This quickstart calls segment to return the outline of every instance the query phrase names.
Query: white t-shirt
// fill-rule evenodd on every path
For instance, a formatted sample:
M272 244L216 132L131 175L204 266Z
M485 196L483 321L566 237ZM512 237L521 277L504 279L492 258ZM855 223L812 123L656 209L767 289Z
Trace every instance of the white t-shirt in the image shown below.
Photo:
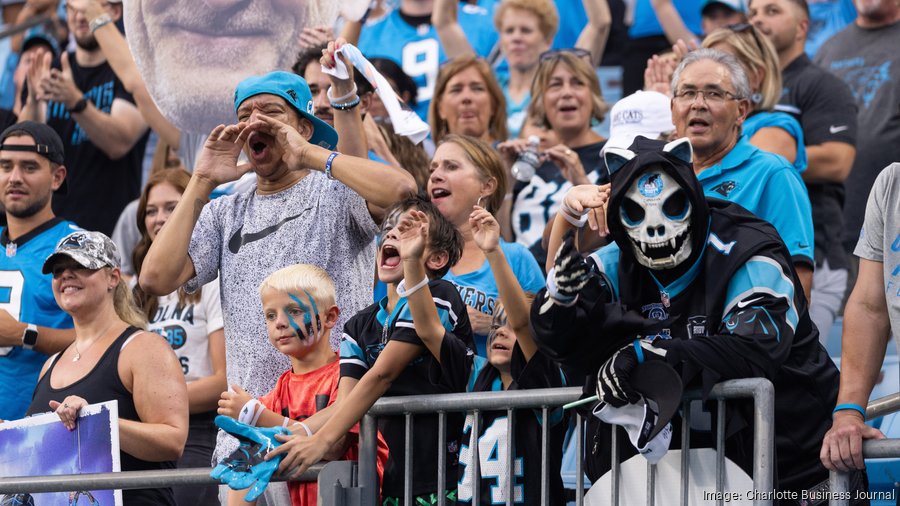
M189 250L197 275L184 286L190 291L219 277L225 326L227 377L229 384L238 384L255 397L270 392L281 374L291 366L289 360L272 346L268 339L258 287L267 276L278 269L300 263L314 264L328 272L334 283L341 315L332 333L334 350L338 346L344 322L372 302L372 277L375 270L375 236L377 229L363 198L339 181L328 179L322 172L312 172L293 186L279 193L260 196L252 190L215 199L205 206L194 229Z
M200 302L180 304L177 292L158 298L159 306L156 313L149 318L149 330L159 334L167 339L179 360L188 383L212 374L213 372L208 350L208 335L224 327L218 281L215 280L202 286Z

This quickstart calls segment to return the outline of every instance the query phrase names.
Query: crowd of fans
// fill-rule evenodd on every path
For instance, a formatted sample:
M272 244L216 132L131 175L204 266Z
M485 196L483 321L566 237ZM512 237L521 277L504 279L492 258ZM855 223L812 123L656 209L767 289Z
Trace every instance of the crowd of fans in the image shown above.
M127 6L146 28L132 38L123 29L126 5L120 0L4 0L3 23L19 28L0 45L0 203L0 220L0 421L53 410L71 430L83 405L118 399L123 470L203 467L232 461L236 441L213 423L218 412L250 427L286 427L271 457L281 455L280 473L293 476L322 459L356 459L359 419L382 396L582 386L599 400L579 407L589 417L587 473L595 481L609 469L607 417L590 413L637 403L628 374L644 360L665 360L691 389L738 377L766 377L776 385L776 487L819 491L830 469L853 470L851 489L867 488L860 440L884 436L864 424L865 408L892 332L900 332L896 191L900 191L900 2L893 0L452 0L376 0L360 19L343 15L331 26L292 26L295 61L239 81L232 96L159 95L160 81L178 79L190 58L212 62L195 73L215 82L220 60L258 54L232 46L194 48L164 71L133 53L170 27L156 6ZM379 420L379 472L383 505L401 504L408 471L418 504L436 504L438 455L445 452L447 500L505 502L510 478L516 504L539 504L540 418L517 416L514 477L507 476L505 411L480 420L451 415L446 422L447 448L436 447L437 415L415 419L415 469L403 469L407 440L402 420ZM289 482L238 493L210 486L127 491L125 504L314 504L316 486ZM561 410L550 415L551 504L565 503L559 471L568 417ZM265 8L199 1L191 20L265 20ZM748 471L746 413L728 412L729 458ZM841 379L826 350L835 320L844 313ZM597 67L621 69L621 101L607 101ZM199 128L202 110L227 111L232 119L209 132ZM348 44L355 45L371 65L366 73L353 68ZM430 131L423 142L405 134L420 124ZM634 449L617 452L622 460L647 447L633 437ZM269 20L273 27L301 22L292 15ZM533 175L512 170L517 163L531 163ZM397 101L419 116L396 114Z

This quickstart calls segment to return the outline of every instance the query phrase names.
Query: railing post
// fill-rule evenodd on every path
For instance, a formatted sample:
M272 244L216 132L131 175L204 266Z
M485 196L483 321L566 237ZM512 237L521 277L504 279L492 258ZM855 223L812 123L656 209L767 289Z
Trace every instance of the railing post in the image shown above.
M358 468L358 483L365 497L372 499L371 504L376 504L380 494L380 489L377 474L377 419L370 415L365 415L360 423L359 461Z

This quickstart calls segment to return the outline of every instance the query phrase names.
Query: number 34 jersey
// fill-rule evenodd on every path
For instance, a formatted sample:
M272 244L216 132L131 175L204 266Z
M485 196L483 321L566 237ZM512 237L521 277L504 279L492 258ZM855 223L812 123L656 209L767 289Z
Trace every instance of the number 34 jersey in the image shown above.
M156 312L149 317L149 330L166 338L179 360L187 383L211 375L213 371L209 356L209 334L224 328L218 278L202 286L199 302L181 302L177 292L158 298L159 304Z
M44 261L54 250L59 240L72 232L81 229L73 223L59 218L54 218L11 242L6 227L0 228L0 244L4 248L0 255L0 307L18 321L44 327L57 328L72 328L73 324L70 316L58 307L51 288L52 276L41 272ZM28 406L41 368L48 357L44 354L18 346L0 348L0 420L13 420L23 417Z

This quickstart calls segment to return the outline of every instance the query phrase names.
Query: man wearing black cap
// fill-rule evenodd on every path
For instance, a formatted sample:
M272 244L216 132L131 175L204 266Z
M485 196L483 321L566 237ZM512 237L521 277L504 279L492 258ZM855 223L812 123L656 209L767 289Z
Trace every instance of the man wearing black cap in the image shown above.
M50 276L41 273L43 260L52 252L60 239L79 227L54 216L51 206L52 194L65 184L66 169L63 163L63 144L53 129L46 125L32 122L22 122L6 129L0 136L0 199L5 209L8 227L0 228L0 244L5 248L0 257L0 419L17 419L23 417L31 399L31 394L41 368L49 355L66 348L74 338L72 318L58 307L52 293Z

